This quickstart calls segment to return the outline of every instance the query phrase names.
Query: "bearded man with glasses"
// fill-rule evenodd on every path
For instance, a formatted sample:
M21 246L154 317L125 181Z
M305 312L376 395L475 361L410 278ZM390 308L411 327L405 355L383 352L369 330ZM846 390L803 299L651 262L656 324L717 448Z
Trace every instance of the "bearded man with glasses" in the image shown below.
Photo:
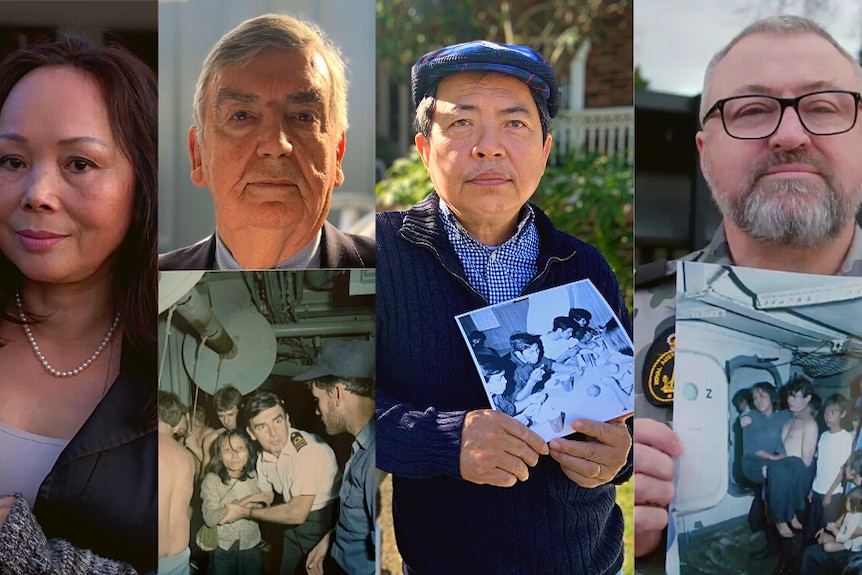
M749 26L713 57L706 71L700 109L701 129L696 136L702 171L724 219L708 247L686 256L686 260L807 273L862 276L862 232L854 220L862 199L862 129L858 122L862 74L859 63L816 23L805 18L784 15L766 18ZM649 565L663 563L660 552L648 555L660 546L668 520L667 506L673 496L674 465L671 458L683 450L679 438L666 424L672 416L670 407L647 402L641 385L637 385L634 443L635 487L635 547L637 572L652 572ZM642 378L660 355L671 368L660 348L673 354L675 309L674 288L675 262L668 262L657 272L636 274L635 319L636 373ZM802 558L800 573L840 573L851 552L824 553L820 546L811 546ZM781 556L775 573L791 573L792 538L780 539Z

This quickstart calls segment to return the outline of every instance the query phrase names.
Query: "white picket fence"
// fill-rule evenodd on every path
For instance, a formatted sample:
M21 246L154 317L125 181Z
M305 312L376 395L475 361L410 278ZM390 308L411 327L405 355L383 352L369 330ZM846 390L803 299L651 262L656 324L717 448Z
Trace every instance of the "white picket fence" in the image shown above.
M571 149L580 147L589 152L597 151L609 155L625 154L628 163L633 163L634 135L634 107L608 107L574 111L562 110L552 122L552 132L554 139L552 154L558 158L563 156Z

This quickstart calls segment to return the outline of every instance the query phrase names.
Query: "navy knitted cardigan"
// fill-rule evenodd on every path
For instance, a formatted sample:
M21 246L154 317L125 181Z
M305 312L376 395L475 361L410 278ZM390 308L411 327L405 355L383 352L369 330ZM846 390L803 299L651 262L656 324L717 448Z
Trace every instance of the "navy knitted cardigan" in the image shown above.
M616 490L612 483L594 489L582 488L567 478L556 461L543 455L527 481L508 488L474 484L460 479L459 462L461 431L466 411L490 407L466 345L454 320L455 315L489 305L466 281L463 268L446 235L439 214L438 196L433 194L407 212L380 213L377 217L377 466L393 474L393 502L396 536L402 558L419 575L535 574L539 575L616 574L622 566L623 517L615 502ZM615 276L597 249L555 229L549 219L534 206L540 242L537 275L524 290L525 294L589 277L631 334L631 323ZM620 484L632 476L631 455L613 483Z

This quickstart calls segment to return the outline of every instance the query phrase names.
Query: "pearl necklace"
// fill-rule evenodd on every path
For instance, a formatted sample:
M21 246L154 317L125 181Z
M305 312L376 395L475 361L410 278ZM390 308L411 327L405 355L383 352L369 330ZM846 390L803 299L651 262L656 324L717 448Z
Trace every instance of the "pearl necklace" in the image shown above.
M16 305L23 329L33 351L45 370L49 372L52 376L61 378L72 377L81 373L93 363L112 339L120 319L120 311L115 315L114 320L110 328L100 344L87 360L77 367L71 370L65 371L60 371L52 367L42 353L32 333L28 322L23 312L23 307L21 301L20 294L16 289Z

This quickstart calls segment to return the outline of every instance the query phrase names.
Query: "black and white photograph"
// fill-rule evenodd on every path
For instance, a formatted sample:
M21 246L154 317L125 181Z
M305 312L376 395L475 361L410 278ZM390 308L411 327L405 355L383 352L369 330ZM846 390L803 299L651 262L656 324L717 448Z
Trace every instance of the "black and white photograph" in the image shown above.
M667 575L805 573L805 564L831 565L839 574L862 549L862 538L853 538L862 510L862 455L858 441L860 384L862 377L862 279L812 275L682 261L678 263L675 356L674 429L682 439L683 451L677 462L676 495L670 509L667 564Z
M519 420L548 441L571 434L571 422L579 418L607 421L632 412L633 364L632 343L616 316L589 280L582 280L459 315L456 319L476 365L492 407Z

